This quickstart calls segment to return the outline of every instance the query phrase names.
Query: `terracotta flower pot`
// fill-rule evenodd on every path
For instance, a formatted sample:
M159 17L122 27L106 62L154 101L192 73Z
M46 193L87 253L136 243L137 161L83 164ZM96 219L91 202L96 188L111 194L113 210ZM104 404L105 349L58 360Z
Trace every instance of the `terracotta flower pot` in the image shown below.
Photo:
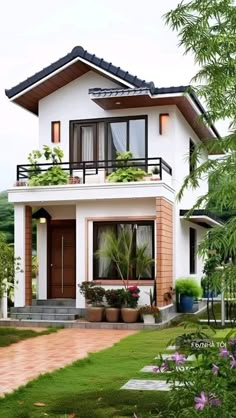
M137 308L129 308L123 307L121 310L121 316L123 321L127 323L134 323L138 321L139 313L139 309Z
M110 307L105 309L106 320L109 322L117 322L119 321L120 313L120 309L118 308L114 308Z
M103 319L104 308L102 307L89 307L87 310L87 318L89 322L101 322Z

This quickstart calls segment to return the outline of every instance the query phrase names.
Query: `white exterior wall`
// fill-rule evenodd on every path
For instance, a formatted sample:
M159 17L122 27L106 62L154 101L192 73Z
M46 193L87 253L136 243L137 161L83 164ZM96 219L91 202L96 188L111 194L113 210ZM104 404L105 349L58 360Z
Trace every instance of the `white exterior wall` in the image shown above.
M122 200L118 206L113 200L108 200L94 203L92 202L81 202L76 205L76 245L77 275L76 273L77 281L76 286L77 296L76 307L84 307L84 299L78 290L78 284L85 280L93 280L93 222L104 219L108 220L114 218L120 219L129 217L135 219L149 217L155 217L156 213L155 203L155 199L131 199L129 200ZM152 286L140 286L140 297L139 304L149 304L149 291ZM105 285L104 288L116 288L119 286L111 285Z
M206 231L206 229L190 222L180 219L180 209L190 209L196 201L198 197L206 193L208 189L208 183L206 179L201 181L198 189L194 190L190 189L185 191L183 197L180 202L177 200L175 201L174 216L174 278L176 279L180 277L195 277L199 279L202 277L203 262L198 255L197 258L197 273L193 275L190 275L189 262L189 227L197 229L197 238L198 244L203 237ZM185 178L189 173L189 164L188 160L189 152L189 142L190 138L196 145L200 142L194 131L183 117L180 111L176 107L175 120L175 139L173 151L175 158L172 175L172 184L176 194L179 192ZM207 155L202 155L201 163L207 160Z
M116 110L104 110L90 99L88 92L89 88L98 87L102 88L117 87L121 87L108 79L90 70L89 72L46 97L39 102L39 143L40 149L44 144L51 145L51 121L61 121L61 141L60 146L64 152L64 161L69 161L69 121L74 120L95 119L113 117L144 115L148 115L148 153L149 157L163 157L169 165L173 166L174 160L173 153L169 151L172 150L175 133L174 120L175 106L161 106ZM159 135L159 113L169 113L169 123L165 135Z

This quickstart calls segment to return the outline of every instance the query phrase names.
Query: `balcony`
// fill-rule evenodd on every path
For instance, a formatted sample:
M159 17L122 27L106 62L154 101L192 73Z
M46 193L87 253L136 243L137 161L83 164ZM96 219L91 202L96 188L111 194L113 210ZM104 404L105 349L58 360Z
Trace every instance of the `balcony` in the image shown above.
M61 168L68 176L67 184L88 184L105 183L107 177L110 173L115 171L122 166L123 167L133 167L140 168L147 173L143 180L145 181L150 180L150 181L154 180L151 174L153 168L155 167L160 174L154 179L157 180L164 181L168 183L170 182L172 174L172 169L162 158L156 157L143 159L135 158L128 159L130 161L124 160L101 160L93 161L71 162L63 162L58 164L46 163L17 165L17 179L16 186L30 186L28 182L36 172L39 176L56 166Z

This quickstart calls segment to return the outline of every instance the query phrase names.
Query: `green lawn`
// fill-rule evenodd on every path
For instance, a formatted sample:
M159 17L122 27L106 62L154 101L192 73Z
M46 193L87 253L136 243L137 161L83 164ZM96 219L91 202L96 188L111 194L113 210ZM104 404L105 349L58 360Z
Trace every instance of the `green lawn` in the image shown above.
M153 359L159 352L165 352L167 343L173 338L186 331L181 326L154 331L143 331L127 338L116 344L111 348L98 353L90 354L87 359L77 361L72 365L49 374L41 376L13 393L0 400L0 416L6 418L38 418L42 417L55 418L67 418L74 413L76 418L131 418L136 411L138 418L156 418L160 409L163 413L163 417L166 418L165 411L168 400L168 393L147 391L121 391L120 387L132 378L158 378L158 375L153 375L138 372L143 366L153 364ZM226 336L227 330L220 330L216 337ZM33 405L39 403L46 404L42 406Z
M22 340L35 337L49 334L53 332L56 332L58 330L55 328L49 328L46 330L39 332L34 331L29 329L23 329L25 330L9 327L0 327L0 347L3 347L8 346L14 343L16 343Z

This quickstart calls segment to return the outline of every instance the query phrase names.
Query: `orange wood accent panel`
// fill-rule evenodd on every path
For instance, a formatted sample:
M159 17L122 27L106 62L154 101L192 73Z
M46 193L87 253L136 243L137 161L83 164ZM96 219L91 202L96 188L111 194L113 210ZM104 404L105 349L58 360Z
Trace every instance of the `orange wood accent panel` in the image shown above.
M157 223L156 246L156 266L157 298L157 302L158 306L163 306L167 305L171 303L171 301L164 301L164 294L170 291L170 289L173 285L173 205L169 202L163 198L158 197L156 200L156 219Z

